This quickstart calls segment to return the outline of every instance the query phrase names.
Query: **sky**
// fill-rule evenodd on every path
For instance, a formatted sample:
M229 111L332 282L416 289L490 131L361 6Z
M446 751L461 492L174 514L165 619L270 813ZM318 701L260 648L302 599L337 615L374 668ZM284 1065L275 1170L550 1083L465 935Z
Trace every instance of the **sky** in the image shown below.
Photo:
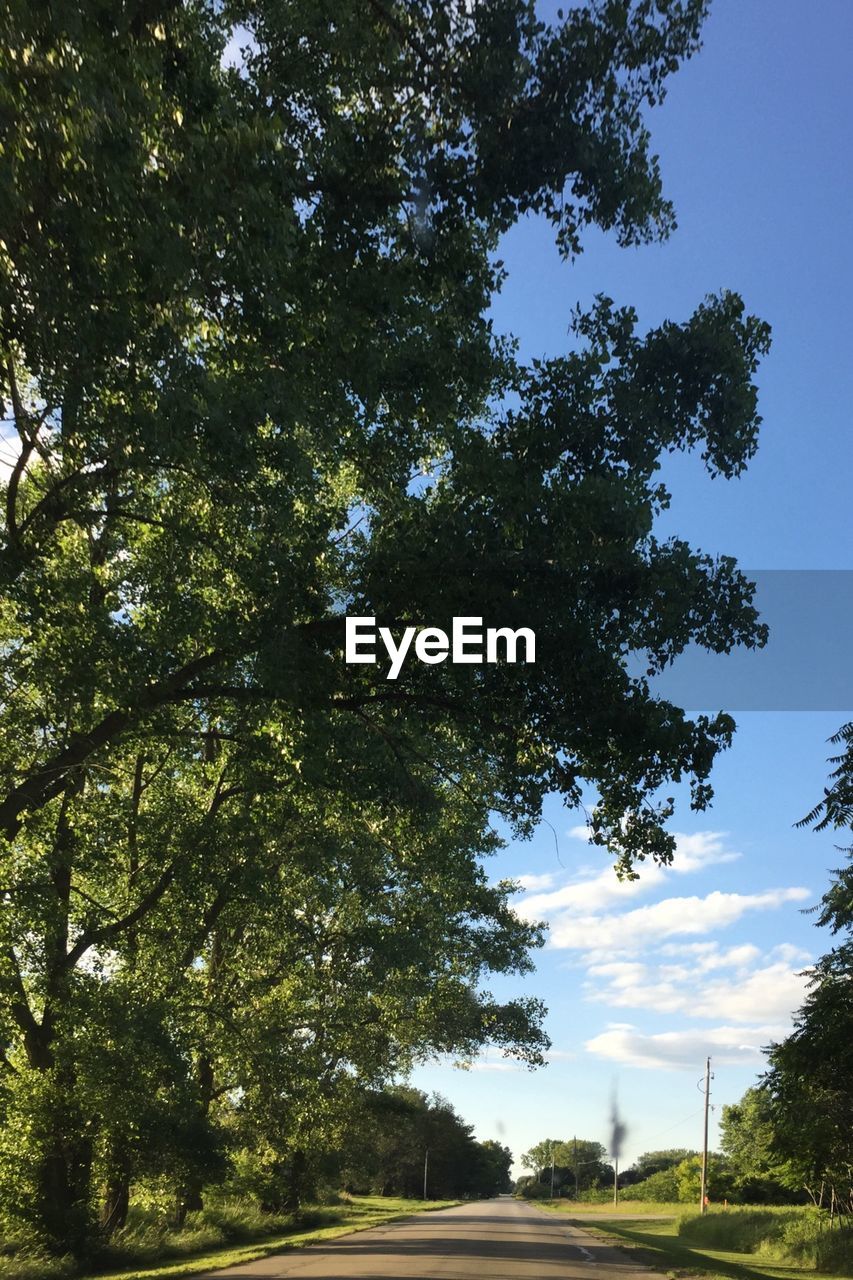
M853 390L853 183L849 160L853 121L849 52L853 44L853 7L845 0L714 0L701 52L672 78L666 102L648 116L667 191L676 208L679 227L666 244L626 250L601 233L587 235L584 255L573 264L559 261L548 226L532 218L513 230L500 250L510 275L493 313L500 328L517 334L523 355L555 355L567 349L570 312L602 292L637 309L642 325L686 318L707 293L731 287L773 328L773 348L759 372L762 437L757 456L739 481L710 480L696 457L666 463L674 501L658 529L683 536L705 552L734 554L745 569L853 570L849 487ZM712 1146L722 1105L737 1100L763 1069L762 1047L785 1034L804 994L803 968L831 945L809 914L843 857L835 848L844 836L794 826L820 798L827 775L828 736L853 717L853 697L832 710L741 711L734 745L714 768L715 802L706 813L691 813L682 790L674 821L678 850L672 869L646 867L637 883L618 884L604 854L586 844L583 815L552 800L532 841L510 844L490 865L490 876L517 878L524 887L515 902L522 915L549 922L549 940L530 977L492 982L495 995L535 995L546 1001L553 1048L546 1068L531 1072L490 1051L467 1072L446 1061L418 1068L412 1082L449 1098L481 1138L497 1137L519 1154L544 1137L608 1139L612 1093L629 1128L621 1167L647 1149L702 1145L702 1097L699 1086L707 1054L712 1057Z

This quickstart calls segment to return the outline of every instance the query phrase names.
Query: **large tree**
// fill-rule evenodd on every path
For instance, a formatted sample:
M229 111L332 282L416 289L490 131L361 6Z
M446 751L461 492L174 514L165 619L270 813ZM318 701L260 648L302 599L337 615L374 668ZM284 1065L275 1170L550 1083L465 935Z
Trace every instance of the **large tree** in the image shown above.
M424 924L416 876L457 852L465 874L423 873L445 910L434 938L459 982L387 1042L464 1049L489 1036L525 1054L536 1043L535 1010L477 1008L480 976L518 965L527 940L511 928L502 899L486 896L475 857L490 848L489 810L527 831L549 789L575 804L588 783L600 793L592 827L628 875L641 858L672 855L661 787L686 777L697 808L708 803L711 762L734 728L727 715L691 719L626 670L626 655L639 652L654 670L693 639L716 650L761 640L749 589L734 564L655 537L654 520L669 498L656 473L666 451L699 448L712 474L737 475L754 451L758 421L753 374L768 334L732 294L706 299L690 319L638 334L635 314L602 298L577 322L568 354L524 367L486 316L501 277L499 236L528 212L549 218L561 253L579 252L584 225L599 224L628 244L667 234L673 224L642 117L672 71L697 48L704 0L627 0L572 9L553 27L538 21L530 4L327 3L146 0L111 6L92 3L10 4L3 10L0 97L5 136L0 181L0 335L7 448L1 542L0 824L3 852L2 1013L14 1106L32 1118L36 1214L59 1248L85 1240L93 1159L114 1137L119 1212L127 1153L156 1121L149 1112L113 1126L92 1123L110 1083L86 1066L115 1037L121 990L144 991L161 1028L163 1079L190 1055L195 1114L207 1110L227 1018L256 995L232 973L257 933L259 965L281 966L304 920L290 882L317 877L347 815L372 823L369 881L393 835L392 881L412 860L401 912ZM373 614L391 626L473 615L537 631L539 660L530 666L408 666L397 682L343 661L343 613ZM194 981L206 987L194 1020L181 997ZM120 1051L131 1058L142 1031L128 1018ZM271 932L291 910L278 957ZM141 1106L152 1090L141 1075L133 1085Z

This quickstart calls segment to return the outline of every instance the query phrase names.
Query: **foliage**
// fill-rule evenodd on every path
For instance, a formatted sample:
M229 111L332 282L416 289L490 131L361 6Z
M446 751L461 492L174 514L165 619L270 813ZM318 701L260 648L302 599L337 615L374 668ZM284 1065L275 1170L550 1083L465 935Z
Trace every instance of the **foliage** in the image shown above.
M853 996L850 991L853 974L853 945L847 942L820 959L812 972L810 989L803 1007L796 1015L792 1035L769 1050L770 1067L761 1084L768 1096L773 1125L773 1148L779 1159L785 1185L804 1187L815 1201L849 1212L853 1207L853 1102L848 1073L853 1067L851 1032L853 1028Z
M711 1210L707 1215L664 1221L639 1217L607 1221L605 1217L595 1229L628 1249L634 1259L661 1271L677 1270L697 1274L726 1275L738 1280L749 1280L758 1272L765 1276L788 1280L795 1274L814 1275L816 1269L825 1274L850 1275L849 1243L852 1236L845 1230L821 1225L821 1219L805 1209L761 1207L757 1210ZM769 1236L762 1247L757 1238L766 1230ZM761 1256L756 1260L755 1247Z
M348 1131L340 1155L343 1184L352 1191L417 1197L426 1185L429 1194L441 1197L489 1197L509 1189L512 1152L494 1141L477 1142L470 1126L464 1123L447 1100L435 1094L432 1098L413 1088L398 1086L365 1099L361 1125Z
M542 934L510 911L511 884L490 885L482 859L497 847L490 814L528 833L549 790L575 805L588 784L598 791L592 836L629 876L645 857L667 862L674 848L660 789L684 778L699 810L710 801L709 769L734 728L728 715L691 719L627 672L629 652L655 671L694 640L716 652L763 642L749 585L730 558L713 559L653 530L670 497L656 476L662 454L698 449L711 475L738 475L754 452L759 424L754 375L769 333L733 293L708 297L688 320L639 333L636 314L602 297L575 321L570 354L524 366L486 317L503 272L495 251L501 234L528 212L550 219L560 253L578 253L583 227L597 224L631 245L673 226L643 120L679 63L697 49L705 0L579 6L549 26L522 0L440 6L371 0L366 10L311 0L42 6L12 0L0 17L0 109L5 129L0 185L0 380L12 460L3 472L0 627L0 1027L3 1068L0 1185L5 1213L35 1229L55 1253L83 1257L127 1219L133 1184L167 1176L178 1225L202 1208L202 1191L243 1161L290 1208L322 1174L311 1151L335 1151L353 1102L432 1052L472 1055L489 1042L535 1066L546 1047L538 1001L493 999L488 975L527 971ZM397 683L342 660L343 613L371 614L390 626L473 614L536 630L540 660L525 666L411 666Z
M607 1161L605 1147L597 1141L579 1138L567 1140L547 1139L533 1146L521 1156L521 1165L537 1174L538 1186L546 1186L550 1196L552 1160L554 1169L554 1194L574 1196L613 1178L613 1168ZM534 1198L538 1197L538 1191L531 1190L528 1194Z
M680 1188L676 1165L669 1168L661 1169L639 1182L633 1182L629 1185L628 1196L633 1200L663 1202L677 1202L680 1198Z
M717 1249L760 1254L803 1264L828 1273L849 1274L853 1255L853 1234L848 1229L831 1227L828 1213L813 1207L795 1208L767 1208L760 1209L746 1208L726 1212L683 1217L679 1223L678 1234L692 1243Z
M797 1170L781 1159L776 1148L776 1120L770 1097L766 1090L751 1087L738 1103L723 1106L720 1124L721 1147L735 1178L738 1199L751 1205L766 1202L777 1204L801 1198L802 1192Z
M544 1200L550 1198L550 1182L545 1183L533 1176L523 1176L516 1180L515 1193L516 1197L528 1200Z
M659 1172L670 1169L679 1164L684 1160L699 1154L692 1150L681 1148L646 1152L637 1157L632 1167L633 1171L643 1180Z
M709 1199L718 1203L725 1199L731 1199L735 1193L735 1180L732 1171L724 1157L709 1151L707 1160L706 1175L706 1193ZM687 1158L675 1167L679 1203L698 1203L700 1202L702 1157L698 1155Z
M770 1149L779 1163L780 1177L786 1186L805 1189L816 1204L829 1206L831 1213L853 1211L853 1092L850 1082L853 1065L853 916L851 890L853 883L853 851L847 850L847 864L836 870L818 908L817 922L843 938L808 971L808 994L794 1021L794 1031L783 1041L770 1047L769 1068L761 1083L762 1105L771 1129ZM821 828L849 829L853 815L849 804L853 774L853 729L846 725L832 741L845 744L845 751L830 762L835 766L822 802L803 820Z
M654 1151L641 1154L630 1168L620 1174L620 1187L629 1188L629 1197L643 1201L671 1202L679 1200L678 1180L674 1169L684 1161L698 1153L680 1148Z
M325 1204L309 1207L296 1216L263 1214L252 1199L215 1195L203 1210L193 1214L181 1229L175 1229L157 1198L145 1206L134 1206L127 1223L108 1246L99 1250L97 1274L128 1275L127 1268L142 1268L146 1275L159 1274L158 1264L163 1264L164 1274L173 1274L176 1260L200 1272L258 1258L273 1250L288 1249L424 1211L446 1208L455 1202L373 1196L352 1198L331 1207ZM0 1260L0 1276L7 1280L67 1280L80 1274L72 1259L59 1260L27 1247L16 1247ZM188 1274L181 1266L180 1274Z

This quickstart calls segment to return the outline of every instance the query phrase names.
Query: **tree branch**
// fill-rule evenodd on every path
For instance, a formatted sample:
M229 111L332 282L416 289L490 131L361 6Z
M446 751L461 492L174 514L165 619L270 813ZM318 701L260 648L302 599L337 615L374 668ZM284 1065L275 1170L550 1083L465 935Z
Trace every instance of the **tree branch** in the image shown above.
M68 952L65 959L65 966L67 970L73 969L84 954L91 946L111 941L140 921L162 898L175 879L177 867L173 860L163 871L155 883L132 911L110 924L84 934Z
M0 802L0 829L12 839L20 828L24 812L41 809L65 789L67 773L81 765L97 750L114 740L143 714L173 700L176 691L198 674L224 659L227 652L220 650L199 657L186 664L164 680L147 687L138 694L131 708L110 710L90 731L72 735L66 747L46 763L37 767Z
M7 988L11 997L8 1006L13 1020L26 1039L38 1038L40 1027L31 1009L14 949L10 944L2 950L10 971L0 981L0 985Z

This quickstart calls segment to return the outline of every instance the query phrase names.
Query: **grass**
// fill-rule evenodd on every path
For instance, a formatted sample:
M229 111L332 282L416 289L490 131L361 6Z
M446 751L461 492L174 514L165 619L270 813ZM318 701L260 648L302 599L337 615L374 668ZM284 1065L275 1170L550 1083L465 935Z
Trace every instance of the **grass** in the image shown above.
M373 1197L355 1197L340 1206L319 1211L324 1225L302 1229L298 1227L276 1236L268 1236L258 1241L206 1252L195 1257L161 1262L151 1266L99 1273L85 1280L173 1280L243 1263L290 1249L296 1249L401 1219L418 1212L438 1210L456 1205L459 1201L426 1201L377 1196Z
M681 1203L632 1200L620 1197L618 1205L614 1210L612 1198L605 1203L577 1201L562 1199L536 1201L539 1207L562 1213L567 1213L576 1218L591 1216L607 1218L617 1217L625 1214L632 1217L655 1216L668 1216L679 1217L688 1211L688 1207Z
M128 1257L124 1265L107 1270L103 1268L82 1278L69 1262L38 1256L11 1258L0 1261L0 1280L91 1280L176 1280L247 1262L291 1249L296 1249L405 1218L419 1212L439 1210L461 1203L453 1200L429 1201L374 1196L349 1198L340 1205L305 1211L302 1223L295 1223L274 1234L259 1232L255 1239L245 1237L227 1244L220 1240L217 1244L203 1243L205 1231L198 1232L199 1248L193 1248L193 1231L186 1232L186 1239L162 1245L162 1256L152 1258L150 1249L140 1248L140 1257L134 1262Z
M683 1277L719 1277L723 1280L838 1280L839 1273L817 1272L809 1263L760 1257L754 1253L695 1246L679 1235L682 1215L692 1213L685 1205L656 1206L626 1202L625 1209L636 1206L640 1211L633 1217L607 1219L603 1213L593 1226L578 1214L572 1214L570 1205L559 1211L577 1219L583 1229L629 1253L633 1260L679 1280ZM654 1212L665 1208L679 1215L668 1220L653 1217ZM549 1208L548 1202L542 1202L540 1207Z

